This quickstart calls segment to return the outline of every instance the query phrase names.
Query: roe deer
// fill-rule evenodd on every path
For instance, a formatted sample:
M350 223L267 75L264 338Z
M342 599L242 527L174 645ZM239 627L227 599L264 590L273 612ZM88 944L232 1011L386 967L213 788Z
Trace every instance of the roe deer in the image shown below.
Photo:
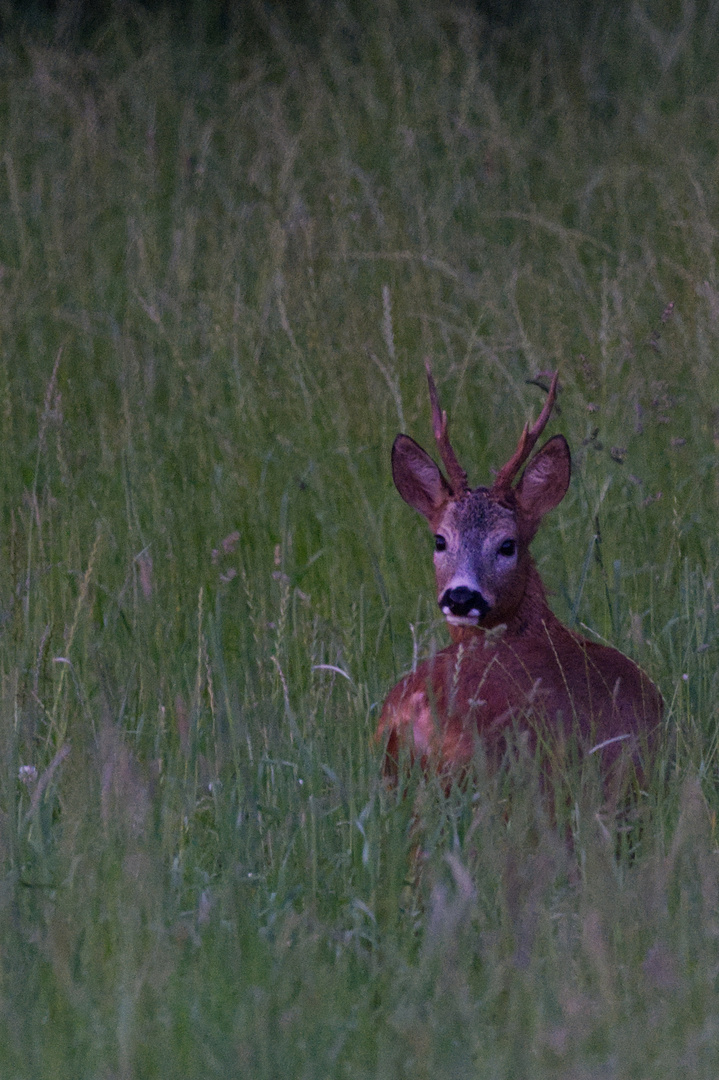
M385 774L395 775L401 746L428 767L454 774L471 759L478 735L493 759L502 751L508 726L516 722L529 729L533 740L540 729L563 736L575 730L583 751L601 750L603 770L628 757L638 764L638 750L651 741L662 717L663 701L655 686L636 664L615 649L589 641L563 625L548 606L544 587L528 548L543 517L560 503L570 485L570 450L563 435L555 435L532 457L515 487L513 481L529 457L550 416L557 392L558 372L554 375L544 408L531 430L526 424L515 453L499 471L491 487L470 488L448 438L447 414L440 410L435 384L427 364L434 434L448 479L424 450L407 435L397 435L392 452L393 479L402 498L427 519L434 535L438 603L447 620L453 643L403 678L387 695L376 736L386 741Z

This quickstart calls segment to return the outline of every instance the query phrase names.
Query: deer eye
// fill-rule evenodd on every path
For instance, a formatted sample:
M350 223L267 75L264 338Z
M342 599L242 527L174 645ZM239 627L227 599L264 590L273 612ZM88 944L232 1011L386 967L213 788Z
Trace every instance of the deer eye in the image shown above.
M445 537L441 535L437 534L434 539L435 539L435 550L439 552L444 551L447 545Z
M497 553L505 557L510 557L515 554L516 544L513 539L506 539L500 546Z

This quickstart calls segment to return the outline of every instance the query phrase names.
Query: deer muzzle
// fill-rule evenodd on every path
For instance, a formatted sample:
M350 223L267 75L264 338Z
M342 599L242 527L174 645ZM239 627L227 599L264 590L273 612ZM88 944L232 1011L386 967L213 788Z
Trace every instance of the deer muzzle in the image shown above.
M439 601L439 605L449 622L455 623L476 625L490 610L490 606L480 593L466 586L459 586L446 590Z

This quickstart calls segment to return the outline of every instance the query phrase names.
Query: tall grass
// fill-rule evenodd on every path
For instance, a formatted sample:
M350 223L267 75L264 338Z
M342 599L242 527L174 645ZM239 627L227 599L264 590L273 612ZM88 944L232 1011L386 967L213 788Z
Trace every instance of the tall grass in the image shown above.
M719 24L715 4L595 6L591 15L552 5L515 11L409 0L280 8L192 9L185 19L129 6L85 22L67 5L55 17L8 12L0 56L0 762L0 1071L3 1077L626 1077L716 1077L719 1056L717 798L717 441L719 437L719 282L716 261ZM511 768L448 792L415 775L408 795L383 789L373 734L383 696L402 671L445 639L433 593L428 537L391 487L388 447L400 428L431 444L422 358L431 356L459 454L477 484L505 460L541 397L529 379L561 366L561 428L574 451L573 486L534 544L559 616L635 657L659 684L666 700L667 743L633 819L608 816L589 764L558 775L553 814L534 763L520 747Z

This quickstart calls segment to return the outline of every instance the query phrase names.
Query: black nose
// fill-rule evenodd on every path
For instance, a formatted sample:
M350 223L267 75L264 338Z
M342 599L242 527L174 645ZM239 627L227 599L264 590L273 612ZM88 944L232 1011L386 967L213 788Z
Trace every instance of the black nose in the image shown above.
M451 614L459 617L463 617L471 615L483 618L489 610L489 606L480 593L465 586L460 586L446 591L439 602L439 606L445 614Z

